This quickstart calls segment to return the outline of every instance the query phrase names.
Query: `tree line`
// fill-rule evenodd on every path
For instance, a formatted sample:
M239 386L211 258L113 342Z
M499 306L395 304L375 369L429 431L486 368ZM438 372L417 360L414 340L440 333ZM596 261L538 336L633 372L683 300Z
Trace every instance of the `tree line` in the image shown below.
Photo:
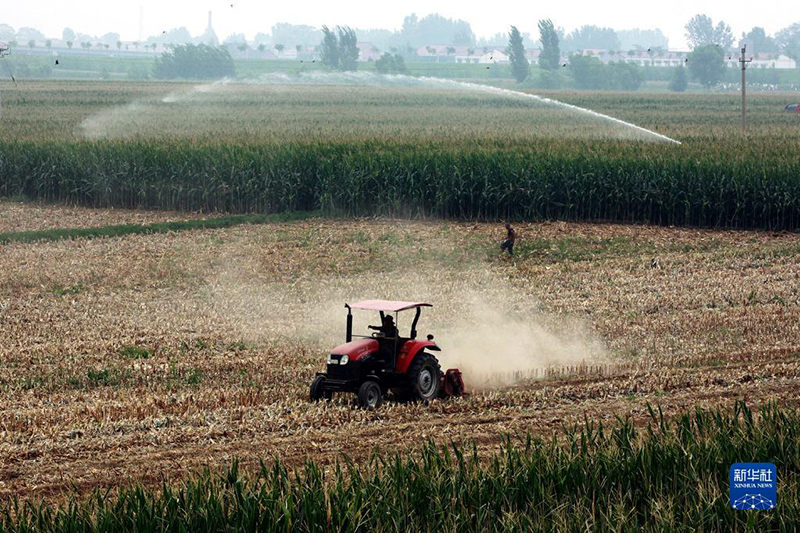
M622 60L606 63L579 48L564 61L561 55L561 43L564 38L564 30L555 27L551 20L540 20L538 24L540 52L538 63L540 71L540 85L556 87L564 82L558 68L563 66L572 77L577 88L588 89L637 90L643 79L641 69L638 65ZM686 38L692 50L684 60L685 65L675 67L669 83L670 90L681 92L686 90L690 78L708 88L720 83L726 74L725 56L732 57L735 42L730 26L723 21L714 24L713 20L705 14L698 14L686 24ZM784 53L800 62L800 22L783 29L773 37L767 34L763 28L755 27L749 32L743 34L737 46L747 46L751 56L762 53ZM587 48L599 48L614 54L619 52L618 41L612 29L585 25L566 36L571 41L567 53L578 41ZM515 26L511 26L507 48L512 74L518 82L523 83L530 74L530 66L524 45L525 35ZM653 46L646 50L652 54L663 54L667 49Z
M568 75L576 88L588 89L637 90L644 79L642 68L623 59L607 63L584 51L597 48L618 55L624 42L631 45L636 39L649 39L659 44L646 49L654 56L666 53L666 39L659 30L639 30L621 31L589 25L578 28L568 34L548 19L538 21L538 35L536 39L512 25L506 37L506 49L510 62L510 72L519 83L530 77L531 67L526 51L537 44L540 51L538 62L538 86L556 88L564 84ZM725 57L732 57L734 46L746 45L750 54L781 53L800 61L800 23L793 24L771 36L760 26L743 33L737 42L729 25L723 21L715 22L706 14L698 14L686 23L686 38L692 49L683 66L674 69L669 86L674 91L685 91L690 79L706 87L717 85L726 75ZM406 47L392 47L375 61L375 68L380 74L407 73L406 60L416 53L409 43L435 42L440 35L455 45L476 43L475 36L466 22L433 15L420 18L413 14L405 18L403 29L398 32L410 45ZM158 59L153 74L159 78L181 77L198 78L234 75L233 61L226 47L217 49L214 35L209 43L173 45ZM360 51L358 45L360 31L346 26L332 29L324 25L318 34L313 27L278 24L273 29L273 33L291 40L294 33L302 29L303 39L320 38L315 48L324 64L333 69L345 71L357 69ZM16 39L30 37L27 44L32 47L45 36L33 28L21 28L17 31L5 24L0 24L0 39L17 45ZM77 44L84 48L92 48L91 38L65 27L62 36L70 46ZM120 48L122 44L117 33L108 33L95 46ZM189 40L191 36L185 28L166 32L159 42L169 38ZM233 37L242 40L239 50L248 48L243 35L234 35L224 41L230 44ZM273 47L280 52L286 47L279 42ZM263 43L258 49L265 50ZM46 40L47 47L53 43ZM214 31L209 27L206 33Z

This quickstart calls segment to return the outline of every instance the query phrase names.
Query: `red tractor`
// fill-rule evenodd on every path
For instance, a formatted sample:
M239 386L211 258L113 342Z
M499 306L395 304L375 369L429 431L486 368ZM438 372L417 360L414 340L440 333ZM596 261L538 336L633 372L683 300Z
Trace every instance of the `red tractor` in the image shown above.
M464 386L460 371L452 368L443 374L437 359L431 352L440 350L429 333L426 340L417 340L417 327L422 307L432 307L430 303L378 300L367 300L350 305L344 304L348 311L346 322L346 342L333 349L327 360L327 372L318 372L310 388L310 400L331 399L333 392L356 392L360 406L370 409L376 409L390 391L396 399L426 402L440 397L464 395ZM380 317L380 326L369 326L374 332L369 336L353 334L353 309L377 311ZM416 309L408 337L401 336L397 324L400 311Z

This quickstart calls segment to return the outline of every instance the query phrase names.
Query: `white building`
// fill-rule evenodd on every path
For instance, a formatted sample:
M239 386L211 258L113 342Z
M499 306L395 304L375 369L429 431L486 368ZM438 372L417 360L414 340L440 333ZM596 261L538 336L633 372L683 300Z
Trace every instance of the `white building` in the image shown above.
M625 52L614 52L603 50L585 50L578 53L582 55L594 57L606 64L613 62L625 62L635 64L642 67L675 67L687 63L691 52L679 51L651 50L647 51L641 50ZM796 61L784 55L770 54L757 54L749 65L750 68L762 68L793 69L797 68ZM739 60L740 56L731 52L724 57L727 67L740 68Z
M510 63L509 56L503 51L495 49L481 55L479 59L479 63L487 64L496 63Z
M758 54L752 57L752 61L748 64L748 68L765 68L788 69L793 69L797 68L796 61L784 55L770 54ZM741 55L732 55L726 57L726 63L729 67L740 68L739 60Z

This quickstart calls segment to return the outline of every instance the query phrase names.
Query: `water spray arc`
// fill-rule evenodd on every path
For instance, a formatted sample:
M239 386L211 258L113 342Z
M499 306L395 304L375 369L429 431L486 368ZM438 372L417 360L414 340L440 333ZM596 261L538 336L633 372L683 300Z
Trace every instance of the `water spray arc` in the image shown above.
M652 136L659 140L679 145L681 142L653 131L608 115L600 113L584 108L533 94L494 87L493 86L435 78L424 77L420 79L443 84L443 85L456 84L474 90L502 96L533 99L541 103L555 105L594 117L609 121L627 127L632 128L641 133Z
M620 119L571 104L533 94L481 84L465 82L433 77L384 74L385 75L361 72L326 73L312 72L293 76L281 73L268 74L251 83L282 84L315 84L417 87L435 88L481 92L507 98L517 98L531 100L541 104L557 107L631 129L653 140L679 145L681 142L664 135Z
M201 103L197 100L208 98L224 101L225 93L213 95L224 90L234 90L238 86L348 86L402 88L423 88L454 92L463 91L473 93L481 93L504 99L514 99L565 112L611 126L622 127L616 131L612 130L596 133L596 138L618 138L654 142L663 142L680 145L679 141L656 132L617 118L571 104L533 94L486 85L431 77L416 77L404 75L384 75L365 72L310 72L297 74L270 73L253 80L235 81L226 79L173 92L159 99L161 104ZM93 139L118 136L128 136L146 123L158 120L160 113L152 102L136 101L124 107L107 110L87 118L78 129L84 136Z

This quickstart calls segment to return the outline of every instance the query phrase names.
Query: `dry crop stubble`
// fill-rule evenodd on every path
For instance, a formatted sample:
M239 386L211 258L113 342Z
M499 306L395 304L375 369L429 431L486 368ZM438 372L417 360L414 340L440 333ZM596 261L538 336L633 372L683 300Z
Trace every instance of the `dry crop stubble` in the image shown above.
M84 207L46 204L39 204L28 202L18 202L0 199L0 233L43 230L63 228L104 226L118 224L149 224L158 222L206 218L208 214L167 211L152 211L117 209L92 209Z
M4 494L57 496L74 481L81 490L127 480L175 479L198 467L224 465L237 456L250 466L276 453L293 465L309 456L330 462L345 450L357 459L424 438L478 440L482 449L495 448L504 432L547 432L583 417L610 421L618 413L646 417L644 401L661 402L669 414L696 405L722 404L737 399L794 401L799 368L797 235L753 232L720 232L626 226L570 224L521 224L517 260L500 260L497 246L503 230L494 225L422 222L315 220L296 223L117 238L4 246L0 262L0 343L1 447L0 490ZM375 414L359 411L346 399L316 406L306 402L307 386L329 347L343 338L344 302L363 297L431 298L437 306L423 316L421 334L431 331L447 352L453 352L461 320L476 320L470 309L502 309L502 320L487 320L490 327L526 328L533 315L539 328L575 352L562 338L578 322L584 329L579 352L603 342L596 368L580 367L580 357L511 387L481 391L466 399L423 405L388 405ZM491 359L501 361L503 355L490 350Z

